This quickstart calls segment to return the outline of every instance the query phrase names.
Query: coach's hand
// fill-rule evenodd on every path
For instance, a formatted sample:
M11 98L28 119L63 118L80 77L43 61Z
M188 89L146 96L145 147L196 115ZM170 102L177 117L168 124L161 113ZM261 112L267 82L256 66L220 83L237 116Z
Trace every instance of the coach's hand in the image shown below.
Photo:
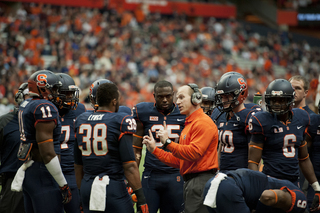
M312 204L310 209L312 213L313 212L316 211L320 209L320 191L315 191L315 193Z
M63 187L59 187L62 195L62 203L65 204L69 203L71 201L72 197L71 191L68 185L68 184L64 185Z
M164 129L163 130L159 130L157 133L158 137L160 138L160 142L164 145L165 144L167 139L169 138L168 136L168 132L166 124L166 121L164 121L163 124Z
M138 189L132 192L135 194L136 194L137 198L137 205L136 203L137 209L137 213L149 213L148 206L146 203L146 200L144 195L143 190L142 188Z
M142 143L145 144L148 150L148 151L152 153L155 149L156 147L156 143L153 137L151 130L149 128L149 135L145 135L143 138L143 139Z

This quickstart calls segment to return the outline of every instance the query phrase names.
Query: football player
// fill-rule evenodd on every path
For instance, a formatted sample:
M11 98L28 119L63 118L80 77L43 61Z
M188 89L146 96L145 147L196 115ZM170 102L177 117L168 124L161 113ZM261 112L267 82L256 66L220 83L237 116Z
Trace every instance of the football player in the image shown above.
M89 98L92 106L94 110L97 110L98 108L98 106L96 102L96 93L99 85L100 85L104 83L114 83L107 79L100 79L93 82L90 87ZM131 109L129 107L125 106L119 106L119 112L124 112L128 114L129 115L131 115Z
M200 89L200 90L202 94L202 100L201 107L205 113L209 116L211 116L213 110L215 105L215 89L210 87L204 87Z
M1 161L0 168L0 173L1 183L2 187L0 195L0 213L24 213L24 207L23 192L15 192L11 191L11 184L16 173L19 168L23 162L18 159L16 155L18 151L20 143L20 139L18 117L18 108L15 108L13 112L8 113L0 117L0 157ZM18 91L15 96L15 101L18 106L26 99L30 97L29 96L28 83L24 83L20 85L20 86Z
M248 94L248 90L247 83L244 78L237 74L230 74L220 79L221 80L217 83L216 92L216 104L218 109L225 114L219 117L216 122L219 132L219 147L220 165L219 167L222 172L229 170L234 170L240 168L248 168L248 145L250 141L250 134L248 130L248 122L251 115L258 111L246 108L245 109L244 102Z
M59 103L58 108L59 112L59 116L61 124L61 134L60 138L61 156L60 155L61 163L61 167L64 175L67 181L72 193L72 199L69 203L64 205L64 209L66 213L73 213L80 212L80 198L79 193L76 182L74 166L74 161L73 150L75 141L74 122L77 116L81 114L86 111L84 105L79 102L79 90L71 76L63 73L58 73L60 74L56 74L62 84L59 90Z
M215 122L216 122L219 117L224 116L225 112L222 112L224 111L218 108L217 104L213 111L211 115L212 120ZM254 109L258 111L260 111L262 110L260 106L256 104L252 103L246 103L244 104L245 108L250 109ZM240 73L236 72L228 72L224 74L223 74L220 79L219 81L226 77L228 77L230 75L236 75L241 78L245 80L245 78ZM248 96L248 93L247 94Z
M127 192L124 177L126 178L133 191L137 197L137 206L140 212L148 212L148 208L141 185L139 172L132 147L132 135L136 130L136 122L131 116L124 113L118 112L119 107L120 93L116 85L112 83L104 83L99 86L96 93L96 97L98 108L95 112L86 112L77 117L75 125L76 135L76 141L74 151L75 162L77 170L81 168L82 173L76 172L77 183L81 180L80 188L81 198L84 212L93 212L97 211L119 213L127 212L132 213L134 212L131 198Z
M250 118L249 125L249 130L252 134L249 151L249 168L253 170L258 170L258 165L262 157L264 161L263 173L281 179L285 179L290 181L297 185L299 180L299 166L304 175L316 192L320 192L320 187L315 175L312 164L310 160L305 139L305 133L309 125L310 121L308 113L302 109L292 108L295 93L289 81L282 79L276 79L269 84L265 93L266 112L258 112Z
M219 173L207 182L204 191L204 205L207 205L209 213L232 213L236 212L243 213L257 212L262 213L283 213L287 212L294 213L301 213L305 212L307 205L306 198L302 191L295 185L289 181L277 179L266 175L260 172L243 168L233 171L229 171L225 173Z
M315 165L314 167L314 171L318 181L320 178L320 170L319 166L315 166L320 164L320 154L319 156L320 148L320 115L313 113L315 114L310 114L310 120L312 120L312 125L309 126L308 131L306 138L307 144L308 142L308 147L310 151L310 159L313 165ZM315 209L315 206L312 206L313 198L314 200L315 191L310 187L307 192L308 206L310 206L313 210L314 208L314 212L320 212L319 209ZM318 194L318 202L320 198L320 194ZM320 106L318 106L319 108L319 114L320 112Z
M164 128L163 123L165 120L167 124L169 138L177 143L181 132L184 127L185 119L185 115L181 115L179 110L175 103L173 103L173 96L174 94L172 84L167 81L158 81L154 87L154 93L155 103L142 102L133 107L133 116L137 123L137 132L134 136L133 141L133 145L136 158L138 165L140 164L142 148L142 137L145 135L149 135L148 130L150 129L156 141L157 147L162 147L162 144L156 132ZM170 213L179 212L183 204L183 180L178 169L170 167L161 162L151 153L147 150L144 165L144 171L142 177L142 185L147 201L151 213L157 213L159 208L161 213Z
M19 121L20 139L22 142L18 154L19 159L26 161L22 168L25 170L25 176L23 182L23 192L26 212L46 212L59 213L63 212L63 203L68 203L71 199L71 192L66 180L62 172L59 160L60 150L60 141L61 127L58 110L55 104L58 104L58 90L61 85L58 77L53 72L46 70L41 70L32 74L28 80L29 94L32 98L26 100L20 104L18 115Z

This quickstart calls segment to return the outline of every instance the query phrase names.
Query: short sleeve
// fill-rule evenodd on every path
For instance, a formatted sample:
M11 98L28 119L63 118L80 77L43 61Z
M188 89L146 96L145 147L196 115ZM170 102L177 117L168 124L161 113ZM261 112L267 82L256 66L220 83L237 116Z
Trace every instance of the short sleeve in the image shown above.
M34 111L35 125L39 122L54 121L57 125L58 117L59 119L59 114L57 109L53 104L47 103L42 103L38 105Z
M138 110L137 106L134 106L132 109L132 117L137 120L139 120L138 115Z
M249 124L249 130L250 134L263 134L263 128L261 123L258 118L254 115L252 115L249 119L248 126Z
M121 122L121 126L120 129L121 133L128 134L132 134L136 133L136 126L137 128L136 120L131 116L127 115L125 116L124 116Z
M120 106L118 112L122 112L128 114L128 115L132 115L132 112L130 108L126 106Z

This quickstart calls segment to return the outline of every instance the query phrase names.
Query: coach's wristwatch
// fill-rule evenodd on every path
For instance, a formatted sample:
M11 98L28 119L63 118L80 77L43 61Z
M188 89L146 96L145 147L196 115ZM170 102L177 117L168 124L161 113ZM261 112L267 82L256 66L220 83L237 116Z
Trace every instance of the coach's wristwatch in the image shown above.
M167 139L166 140L166 141L164 145L163 144L163 149L167 149L165 148L172 142L169 138Z

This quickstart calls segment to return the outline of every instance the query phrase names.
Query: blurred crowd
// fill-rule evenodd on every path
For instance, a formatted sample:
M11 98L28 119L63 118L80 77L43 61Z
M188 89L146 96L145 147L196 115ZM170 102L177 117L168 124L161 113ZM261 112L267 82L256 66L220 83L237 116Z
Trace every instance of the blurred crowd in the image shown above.
M274 0L274 1L278 8L285 9L291 9L296 10L300 8L305 8L310 7L308 8L320 7L319 2L319 0Z
M14 106L14 95L22 82L26 82L32 72L42 69L66 73L72 76L81 89L81 101L89 107L88 93L91 82L101 78L106 78L117 84L122 93L122 104L131 107L135 104L144 101L153 101L152 94L154 83L161 79L171 81L175 88L190 82L196 82L200 87L207 86L214 86L222 74L228 71L236 71L242 73L247 79L249 86L249 102L255 92L263 93L268 84L275 78L284 78L288 79L293 75L305 75L310 81L310 90L307 103L314 101L320 70L320 48L312 47L305 41L297 43L293 41L289 33L281 32L264 37L253 31L248 26L244 26L234 19L220 20L213 18L208 19L187 17L182 14L174 14L170 16L164 16L158 13L146 14L141 6L132 12L126 11L122 7L110 9L106 7L100 9L80 8L35 4L20 4L18 8L2 9L0 13L0 80L0 115ZM239 57L245 60L257 61L258 65L250 69L245 67L239 67L233 57ZM286 73L282 75L275 72L274 65L280 65L286 69ZM46 65L44 56L54 56L58 59Z

